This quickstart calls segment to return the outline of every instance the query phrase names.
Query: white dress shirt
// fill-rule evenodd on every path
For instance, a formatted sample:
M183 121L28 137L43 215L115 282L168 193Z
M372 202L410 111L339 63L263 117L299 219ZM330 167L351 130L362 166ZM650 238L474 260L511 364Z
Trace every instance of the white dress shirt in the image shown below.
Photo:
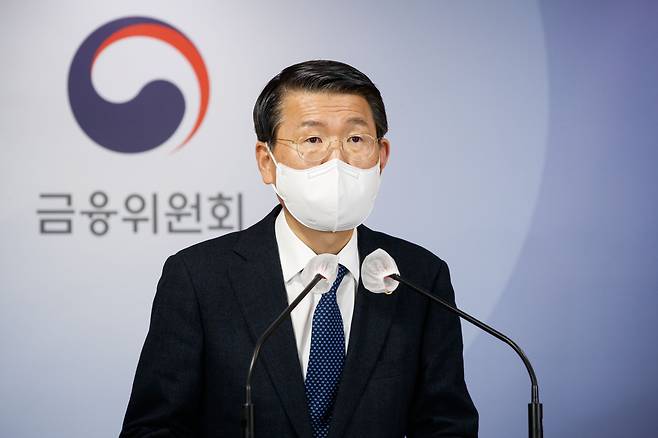
M309 260L317 254L298 238L290 228L285 218L283 208L278 215L275 222L275 233L287 295L288 303L292 302L306 286L301 280L301 272ZM337 291L336 298L342 316L345 339L345 348L347 353L348 343L354 307L355 294L360 272L356 230L354 230L351 238L342 250L337 254L339 262L348 270ZM305 380L309 360L311 340L313 313L322 295L310 292L291 313L292 324L300 362Z

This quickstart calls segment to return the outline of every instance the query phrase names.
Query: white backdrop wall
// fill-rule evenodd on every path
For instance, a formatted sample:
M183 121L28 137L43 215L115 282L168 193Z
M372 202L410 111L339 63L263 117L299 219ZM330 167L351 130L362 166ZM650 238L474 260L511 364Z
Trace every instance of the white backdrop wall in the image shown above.
M374 214L368 222L372 226L422 244L450 262L460 305L485 319L503 290L527 232L541 173L546 126L546 72L541 23L537 5L531 2L512 2L504 12L489 2L419 4L388 3L213 2L16 2L4 6L3 28L10 35L19 35L23 51L5 46L2 51L13 55L3 70L4 319L11 321L11 332L20 335L3 338L5 350L13 353L4 359L5 380L3 383L14 401L3 419L16 436L111 436L119 430L138 356L148 327L149 311L163 260L182 247L231 230L209 230L213 220L209 198L218 194L234 198L227 223L237 227L236 197L242 198L243 227L256 222L277 202L268 186L262 185L254 160L255 140L251 112L257 95L269 79L287 65L309 59L338 59L362 69L381 89L388 111L392 156ZM109 46L98 57L90 73L94 87L101 98L113 103L129 102L147 83L160 78L175 84L186 100L184 116L178 129L158 147L140 153L113 152L86 135L74 116L67 84L73 60L83 41L102 25L121 18L144 17L166 22L187 36L200 53L210 78L208 110L199 129L186 145L176 149L190 131L199 113L200 85L189 62L170 43L146 35L125 38ZM168 198L182 192L190 204L200 194L200 221L192 215L177 223ZM93 211L92 194L102 192L107 197L108 229L83 211ZM71 220L70 234L40 233L40 221ZM147 206L142 214L131 215L129 209L141 208L139 198L125 202L133 194L141 195ZM169 233L169 221L175 228L201 229L201 233ZM127 219L144 216L136 234ZM46 231L66 229L61 223L45 223ZM38 213L41 210L73 210L72 214ZM26 424L19 420L25 409L34 420ZM476 334L466 328L466 346ZM101 193L93 201L104 204Z

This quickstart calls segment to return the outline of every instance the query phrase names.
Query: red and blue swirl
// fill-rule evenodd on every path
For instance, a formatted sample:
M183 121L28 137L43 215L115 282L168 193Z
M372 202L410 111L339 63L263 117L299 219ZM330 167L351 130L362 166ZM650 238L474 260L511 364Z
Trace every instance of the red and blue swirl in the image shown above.
M108 102L97 93L92 84L92 71L95 61L108 46L122 39L138 36L156 38L174 47L184 56L193 68L200 90L200 102L194 125L177 149L189 142L202 124L209 103L209 78L205 64L197 48L184 34L169 24L148 17L124 17L110 22L98 28L82 42L72 61L68 78L68 92L71 107L76 120L81 128L93 141L110 150L123 153L136 153L150 150L162 144L174 134L183 119L186 107L184 96L177 86L166 80L155 80L146 84L134 99L121 103Z

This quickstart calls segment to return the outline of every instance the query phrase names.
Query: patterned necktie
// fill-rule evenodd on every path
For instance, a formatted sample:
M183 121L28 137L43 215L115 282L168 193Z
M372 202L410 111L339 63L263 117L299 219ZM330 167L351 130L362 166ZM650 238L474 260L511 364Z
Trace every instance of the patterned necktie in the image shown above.
M336 292L342 280L348 271L344 266L339 265L337 277L330 290L322 296L317 305L313 316L310 353L305 385L306 395L310 413L314 438L323 438L327 437L333 409L333 404L342 372L345 358L345 346L343 322L336 298Z

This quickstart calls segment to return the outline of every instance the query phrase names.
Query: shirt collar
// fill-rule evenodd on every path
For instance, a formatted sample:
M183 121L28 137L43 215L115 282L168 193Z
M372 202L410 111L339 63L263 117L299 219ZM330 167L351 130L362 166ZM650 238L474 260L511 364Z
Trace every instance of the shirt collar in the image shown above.
M304 268L310 259L317 254L298 238L290 228L285 218L285 214L282 208L275 221L275 233L282 269L284 281L286 283ZM337 255L339 263L346 267L358 283L360 271L357 238L357 232L355 228L350 239Z

